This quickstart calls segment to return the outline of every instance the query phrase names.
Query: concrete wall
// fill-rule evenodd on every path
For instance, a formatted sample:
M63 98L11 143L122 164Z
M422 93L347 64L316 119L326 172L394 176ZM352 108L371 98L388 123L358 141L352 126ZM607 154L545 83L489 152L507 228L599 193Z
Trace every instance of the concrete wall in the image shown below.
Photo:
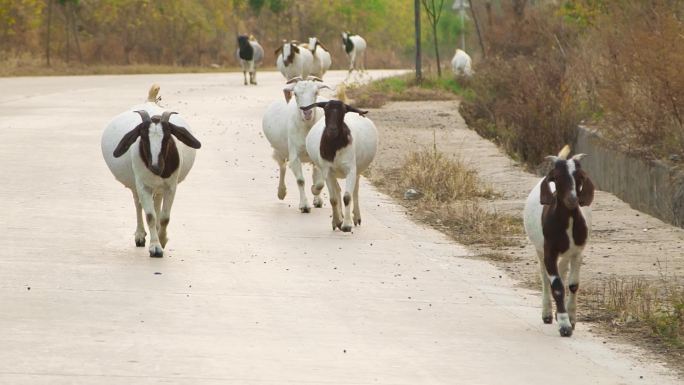
M598 189L610 192L614 194L634 208L652 215L680 227L684 227L684 173L676 168L659 161L648 161L631 157L621 152L608 148L597 134L585 127L579 127L577 141L573 149L573 153L585 153L589 155L582 162L582 167L588 172Z

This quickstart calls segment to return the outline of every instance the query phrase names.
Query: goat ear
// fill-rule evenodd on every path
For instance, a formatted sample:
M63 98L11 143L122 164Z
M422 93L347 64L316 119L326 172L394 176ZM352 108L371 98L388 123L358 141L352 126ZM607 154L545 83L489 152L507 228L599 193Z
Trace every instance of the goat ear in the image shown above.
M318 102L307 106L301 107L300 108L301 110L306 111L311 109L312 108L317 107L324 108L327 104L327 102Z
M140 126L141 125L137 126L131 131L124 135L117 146L113 152L113 157L118 158L127 152L131 145L137 140L140 135Z
M293 44L292 47L293 51L297 54L300 53L300 50L298 46Z
M365 117L365 113L366 114L369 112L367 111L363 111L349 105L345 104L345 106L347 110L347 112L354 112L359 114L360 115Z
M288 85L287 86L283 88L283 93L287 104L290 100L291 99L293 90L296 82L292 82L292 80L290 81L288 81Z
M275 53L276 57L277 56L282 52L283 48L283 46L280 46L280 47L276 49L274 53Z
M549 205L553 204L555 200L552 192L551 191L549 184L548 176L543 179L543 180L540 187L540 203L543 205Z
M169 123L169 127L170 133L186 145L192 148L197 149L201 148L201 144L186 128Z
M595 188L593 183L587 175L584 180L582 185L582 189L579 194L578 198L580 206L590 206L593 201L594 197L594 192Z

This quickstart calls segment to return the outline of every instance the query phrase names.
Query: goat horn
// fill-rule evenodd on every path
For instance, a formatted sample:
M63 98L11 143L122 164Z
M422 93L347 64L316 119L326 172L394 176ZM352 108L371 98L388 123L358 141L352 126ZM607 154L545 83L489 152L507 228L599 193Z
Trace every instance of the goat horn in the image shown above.
M294 77L287 81L286 84L290 84L299 82L299 81L303 80L301 76L296 76L298 77Z
M144 110L139 110L134 112L138 113L141 116L142 120L142 124L150 125L151 121L149 114Z
M315 76L308 76L307 80L319 82L323 82L324 81L320 78Z
M161 118L161 123L164 124L169 123L169 119L172 114L177 114L176 112L170 111L164 111Z

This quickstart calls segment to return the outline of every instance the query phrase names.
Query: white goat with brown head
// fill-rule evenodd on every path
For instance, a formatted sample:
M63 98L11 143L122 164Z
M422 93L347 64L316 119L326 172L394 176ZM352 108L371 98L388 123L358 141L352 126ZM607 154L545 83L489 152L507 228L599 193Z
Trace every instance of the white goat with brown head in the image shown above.
M524 208L524 225L528 237L535 247L539 258L543 297L542 306L542 318L544 323L552 323L552 310L551 295L556 302L556 316L561 336L571 336L576 322L576 297L580 281L580 268L582 261L582 253L590 235L591 225L591 205L594 195L594 185L585 171L581 168L580 161L585 155L578 154L569 159L570 150L569 146L565 146L558 155L546 157L553 163L553 167L546 177L539 181L529 195ZM569 290L567 298L565 297L566 283Z

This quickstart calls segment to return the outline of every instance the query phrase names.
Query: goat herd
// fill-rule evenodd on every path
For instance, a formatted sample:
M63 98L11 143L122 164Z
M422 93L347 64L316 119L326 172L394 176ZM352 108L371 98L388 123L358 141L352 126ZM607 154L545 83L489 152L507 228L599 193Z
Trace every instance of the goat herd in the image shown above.
M299 192L299 209L303 214L311 211L305 190L302 162L313 163L313 206L322 207L321 190L327 185L332 212L332 228L347 232L362 223L359 202L359 177L368 168L376 154L378 137L375 125L362 111L337 100L329 100L319 95L320 90L327 87L320 78L330 66L330 54L315 38L311 38L307 46L286 41L278 50L277 65L287 80L283 90L284 98L274 101L265 111L262 123L263 131L273 150L273 157L280 169L277 197L282 200L286 194L284 180L287 163L295 176ZM115 117L105 128L101 144L104 158L115 178L132 191L137 219L137 225L134 238L136 246L144 248L146 235L143 219L144 212L150 236L149 257L162 257L167 241L167 228L177 185L186 177L194 162L195 152L201 145L181 115L158 106L159 85L152 85L145 103L133 107ZM591 229L591 205L594 193L593 183L580 164L583 153L569 158L570 148L566 145L558 155L546 157L554 164L551 171L531 190L524 208L525 229L538 254L543 292L542 317L544 323L552 323L552 297L556 304L556 318L561 336L571 336L576 322L576 302L582 253ZM238 53L243 69L245 83L256 84L256 66L263 57L263 51L256 41L247 36L240 36ZM343 33L343 41L351 59L350 72L355 68L356 59L365 52L366 43L360 36ZM466 76L472 74L469 56L459 49L454 58L463 61ZM344 194L337 179L345 179ZM566 281L569 292L566 299Z

